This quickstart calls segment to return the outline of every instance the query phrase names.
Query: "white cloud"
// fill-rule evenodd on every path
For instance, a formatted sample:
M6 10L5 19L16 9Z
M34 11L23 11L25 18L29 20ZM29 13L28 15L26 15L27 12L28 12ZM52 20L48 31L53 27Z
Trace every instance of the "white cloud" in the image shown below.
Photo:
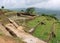
M16 0L4 0L2 5L4 5L6 7L11 7L15 6L16 2Z
M26 0L26 3L29 4L35 4L42 1L43 0Z
M50 0L45 2L34 4L36 5L30 5L32 6L40 8L52 9L56 9L60 8L60 0Z
M26 0L26 2L29 6L30 5L43 2L44 1L49 1L47 0Z
M4 5L6 8L18 8L31 7L31 6L34 7L42 8L51 9L59 9L60 7L60 0L0 0L0 6Z
M14 8L23 7L25 4L25 0L3 0L1 4L0 2L0 6L2 6L2 5L6 7L4 8ZM1 0L0 1L1 3Z
M17 8L15 7L19 8L18 7L22 8L20 7L25 7L38 3L42 1L44 0L41 0L0 0L0 3L2 1L2 3L0 5L1 7L2 5L5 6L7 8Z

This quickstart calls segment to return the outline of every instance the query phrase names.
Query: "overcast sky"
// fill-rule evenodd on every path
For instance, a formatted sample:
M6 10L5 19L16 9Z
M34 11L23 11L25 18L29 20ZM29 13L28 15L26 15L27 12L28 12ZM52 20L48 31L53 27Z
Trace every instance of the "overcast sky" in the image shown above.
M5 6L5 8L21 8L34 7L41 8L52 9L56 9L60 10L60 0L0 0L0 6Z

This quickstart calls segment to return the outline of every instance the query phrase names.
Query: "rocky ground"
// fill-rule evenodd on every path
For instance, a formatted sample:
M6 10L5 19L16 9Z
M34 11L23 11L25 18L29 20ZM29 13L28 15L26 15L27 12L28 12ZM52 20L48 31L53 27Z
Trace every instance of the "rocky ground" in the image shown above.
M22 41L26 42L26 43L47 43L29 34L29 33L27 33L23 30L24 27L23 26L18 26L14 21L9 19L10 20L10 23L7 24L6 25L3 25L2 23L0 27L3 28L1 29L3 31L4 34L8 35L8 36L18 37L22 39ZM3 37L3 36L0 39L1 40L1 43L15 43L16 42L6 37L6 39L5 36ZM5 37L5 40L4 40ZM16 43L17 43L17 42ZM20 43L20 42L19 43Z

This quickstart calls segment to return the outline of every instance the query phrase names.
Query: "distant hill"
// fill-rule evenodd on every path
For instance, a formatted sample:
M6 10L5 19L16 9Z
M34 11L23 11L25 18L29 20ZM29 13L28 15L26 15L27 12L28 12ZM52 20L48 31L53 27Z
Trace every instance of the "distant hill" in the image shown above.
M19 12L22 10L24 10L25 12L26 8L15 8L13 9L9 9L11 10Z
M59 18L60 18L60 11L58 10L51 10L39 8L35 8L35 9L38 14L46 13L44 14L56 14L56 17ZM25 12L26 8L13 8L15 9L10 9L18 12L21 12L19 11L24 10Z
M38 13L39 14L45 13L46 14L56 14L56 16L59 20L60 18L60 11L58 10L52 10L44 9L36 8L36 10Z

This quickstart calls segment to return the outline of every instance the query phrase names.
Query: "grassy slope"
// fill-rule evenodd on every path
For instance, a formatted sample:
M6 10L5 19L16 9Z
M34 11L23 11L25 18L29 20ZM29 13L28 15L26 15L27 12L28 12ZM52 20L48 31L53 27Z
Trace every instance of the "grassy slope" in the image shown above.
M33 20L27 22L27 24L26 24L29 28L24 29L27 30L25 31L31 30L29 29L35 26L40 22L46 18L42 16L43 17L38 16L40 17L37 17ZM42 18L43 18L43 19L42 20Z
M1 14L0 17L0 23L1 21L4 25L5 24L9 23L9 21L5 15Z
M46 25L39 25L35 30L33 33L33 36L37 37L43 40L47 41L52 27L52 25L55 20L50 18L52 20L45 20L50 17L46 17L48 18L41 16L43 17L38 17L33 20L32 20L28 22L27 21L27 25L30 27L34 27L38 22L38 21L42 21L43 20L44 21ZM55 30L56 36L57 34L56 38L52 38L50 41L50 43L57 43L57 40L60 40L60 26L59 28L60 24L57 25L56 23L56 27L55 26L56 29ZM28 28L28 30L29 30L29 29ZM59 42L58 41L58 43L59 43Z
M52 26L53 21L55 21L53 19L50 18L51 20L49 21L44 19L46 19L47 18L42 16L41 17L37 17L34 20L31 20L31 21L27 22L28 27L30 27L29 29L26 29L28 31L31 28L37 25L36 24L38 23L38 21L45 21L46 25L40 25L35 29L35 31L33 32L33 36L37 37L43 40L47 40L50 32L51 26ZM53 38L50 40L50 43L60 43L60 24L58 24L56 25L56 29L55 28L56 38ZM2 23L5 23L5 24L8 23L10 21L6 20L6 17L2 15L0 15L0 21L2 21ZM10 17L11 13L6 13L6 16L8 14ZM13 15L15 15L15 13L12 13ZM47 17L49 19L49 17ZM9 14L10 14L10 15ZM1 34L0 34L1 35Z

